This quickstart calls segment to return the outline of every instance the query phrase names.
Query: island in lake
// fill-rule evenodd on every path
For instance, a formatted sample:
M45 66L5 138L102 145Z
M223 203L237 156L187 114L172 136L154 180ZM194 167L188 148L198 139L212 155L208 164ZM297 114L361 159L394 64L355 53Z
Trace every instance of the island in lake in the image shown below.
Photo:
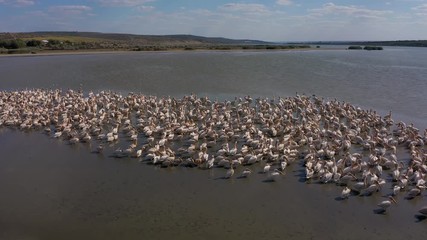
M366 47L358 46L350 46L349 45L348 50L383 50L383 47L379 46L364 46Z

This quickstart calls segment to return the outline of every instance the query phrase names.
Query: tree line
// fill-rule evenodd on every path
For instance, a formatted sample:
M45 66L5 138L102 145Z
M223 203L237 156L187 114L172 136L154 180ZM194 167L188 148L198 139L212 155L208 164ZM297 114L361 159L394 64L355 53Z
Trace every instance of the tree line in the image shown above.
M28 47L40 47L44 45L51 46L60 45L64 43L58 40L51 39L50 38L46 44L45 44L40 40L38 40L34 39L25 41L22 39L15 39L11 40L0 40L0 48L11 49L16 49ZM71 42L69 41L65 41L65 44L71 44Z

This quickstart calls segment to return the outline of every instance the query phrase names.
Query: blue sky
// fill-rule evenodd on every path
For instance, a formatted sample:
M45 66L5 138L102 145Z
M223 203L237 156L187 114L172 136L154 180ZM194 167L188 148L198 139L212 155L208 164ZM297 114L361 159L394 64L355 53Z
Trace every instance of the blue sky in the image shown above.
M0 32L57 31L87 31L160 35L173 34L189 34L213 37L224 37L236 39L254 39L272 41L318 41L341 40L386 40L427 39L427 0L346 0L342 1L322 0L235 0L105 0L0 0Z

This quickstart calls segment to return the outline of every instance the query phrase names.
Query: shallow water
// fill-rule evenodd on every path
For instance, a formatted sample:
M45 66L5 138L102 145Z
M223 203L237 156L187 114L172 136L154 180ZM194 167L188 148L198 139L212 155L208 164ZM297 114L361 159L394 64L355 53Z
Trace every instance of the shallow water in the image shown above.
M221 179L226 170L218 168L203 170L177 167L164 169L141 163L134 159L119 159L90 153L93 146L83 144L71 145L38 132L24 132L0 127L0 239L196 239L363 239L420 239L427 237L426 220L420 221L416 216L418 208L426 204L426 193L414 200L405 200L403 192L397 199L399 203L383 215L375 214L376 204L386 198L382 197L391 192L388 184L380 193L370 197L353 196L342 202L339 198L342 188L331 184L306 184L301 177L302 166L292 164L281 181L266 184L264 174L258 174L260 166L253 166L254 173L247 179ZM246 95L271 97L292 95L296 92L335 98L384 112L391 109L397 118L413 122L420 128L427 127L426 118L426 99L427 53L426 49L388 48L379 52L354 51L240 52L133 53L66 56L41 56L0 58L1 90L10 90L28 88L69 88L98 91L105 89L125 92L134 91L148 94L180 96L191 93L224 99Z
M147 52L104 54L15 57L0 57L0 70L1 74L0 89L9 90L19 90L27 88L43 88L82 89L87 91L111 90L125 92L138 92L151 95L180 97L191 93L221 99L227 99L246 95L267 97L294 96L295 92L337 99L385 113L391 110L396 113L395 119L413 122L420 128L427 128L427 110L427 102L425 96L427 89L427 48L393 48L389 47L382 51L321 50L301 51L277 51L190 52L169 52L153 53Z
M339 200L341 188L331 184L306 184L301 177L301 166L295 164L290 167L280 182L264 183L265 175L257 173L261 168L257 166L252 167L255 172L249 179L222 179L225 170L218 168L203 170L178 167L164 169L141 163L134 159L118 159L90 153L90 145L70 145L40 133L28 133L6 129L1 131L0 189L1 193L0 204L0 239L125 239L189 239L216 239L220 238L251 239L358 239L368 238L385 239L420 239L427 236L426 221L419 221L416 217L417 211L425 202L426 195L412 200L405 200L403 192L397 199L399 203L383 215L375 214L376 204L385 199L382 195L392 192L387 186L382 193L368 197L352 196L346 201Z

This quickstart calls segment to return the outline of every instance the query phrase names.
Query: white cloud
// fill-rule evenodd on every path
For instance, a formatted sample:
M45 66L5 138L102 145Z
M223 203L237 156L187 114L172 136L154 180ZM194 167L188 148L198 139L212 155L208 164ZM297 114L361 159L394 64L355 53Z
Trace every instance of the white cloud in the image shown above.
M250 13L254 13L259 14L268 13L269 11L264 5L260 4L254 4L234 3L229 3L219 7L220 10L227 11L235 12Z
M6 4L18 7L22 7L34 5L35 3L35 1L31 0L0 0L0 4Z
M322 6L322 8L308 10L310 12L316 16L334 15L345 15L354 17L373 18L378 18L383 17L386 15L393 13L392 11L384 10L374 10L363 8L357 7L352 5L348 6L344 6L336 5L333 3L327 3Z
M48 11L56 14L63 15L81 15L85 13L89 13L92 10L91 7L83 5L62 5L60 6L51 6Z
M117 7L123 6L124 7L131 7L140 6L146 4L146 3L156 1L154 0L98 0L99 3L104 6Z
M427 4L423 4L412 8L413 11L415 11L416 15L421 16L427 16Z
M137 9L138 11L145 12L152 11L156 8L152 6L148 6L142 5L140 6L138 6Z
M30 6L35 4L35 2L31 0L16 0L15 3L15 5L22 6Z
M296 7L300 1L291 1L277 0L271 1L273 5L250 3L243 3L250 1L236 0L231 3L220 5L216 8L205 8L195 9L190 6L175 9L175 11L162 11L160 5L155 8L149 4L155 0L88 0L102 7L129 7L134 11L126 11L127 15L112 20L103 18L104 13L98 12L98 16L92 16L96 6L75 5L55 6L45 9L30 9L23 14L5 17L0 16L0 29L7 31L25 31L44 30L48 29L55 30L115 32L159 35L168 34L191 34L203 36L256 39L272 41L325 40L379 40L402 39L417 39L426 38L427 34L419 30L425 28L427 16L427 1L409 4L404 11L395 10L396 12L388 11L384 8L380 9L373 9L368 5L364 6L342 5L331 3L320 4L316 9L309 9L303 14L300 7L298 12L291 12L293 8L289 8L286 12L280 11L289 3ZM0 0L0 7L25 2L33 2L37 3L42 1L19 0L21 1ZM385 2L391 0L381 0Z
M290 5L294 3L290 0L277 0L276 3L276 4L281 5Z

